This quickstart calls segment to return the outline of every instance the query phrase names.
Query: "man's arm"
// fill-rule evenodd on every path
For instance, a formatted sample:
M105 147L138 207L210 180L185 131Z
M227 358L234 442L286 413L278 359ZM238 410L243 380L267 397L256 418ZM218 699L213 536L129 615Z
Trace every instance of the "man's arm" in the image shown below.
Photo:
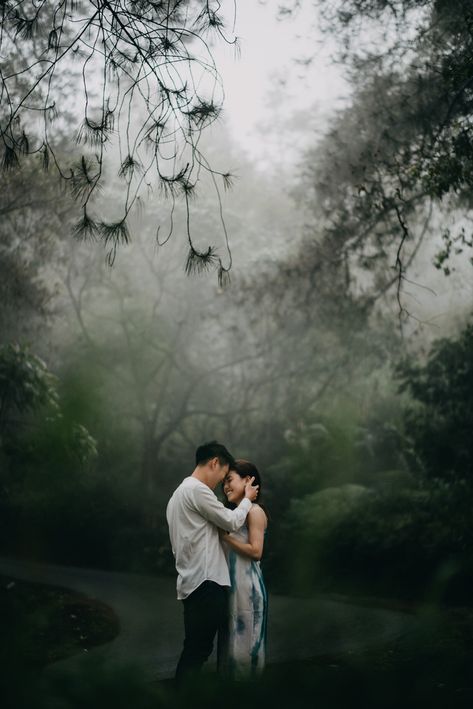
M230 532L238 530L244 523L247 515L252 506L252 499L256 498L257 494L257 488L253 487L245 492L245 497L234 510L228 509L221 503L210 489L202 486L194 488L194 500L196 508L203 517L218 527Z

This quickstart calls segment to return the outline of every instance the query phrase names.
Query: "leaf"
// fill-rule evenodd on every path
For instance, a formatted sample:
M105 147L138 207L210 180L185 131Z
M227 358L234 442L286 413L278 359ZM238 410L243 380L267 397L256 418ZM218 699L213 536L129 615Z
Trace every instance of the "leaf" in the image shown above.
M229 269L225 268L221 265L220 266L218 272L218 283L221 289L227 288L230 283L231 277L230 279L230 274Z
M129 154L125 159L121 165L118 173L119 177L128 178L132 178L135 171L142 173L143 169L142 165Z
M99 233L99 227L95 221L91 218L89 216L86 210L84 209L83 217L74 225L73 232L73 236L78 239L83 240L95 240Z
M190 122L199 127L202 127L206 122L208 123L214 121L220 116L221 108L212 101L208 101L200 99L197 105L192 108L187 112L183 111L183 114L188 116Z
M101 222L98 226L98 230L101 238L104 242L105 245L113 244L114 247L123 244L127 245L130 241L130 234L125 219L124 219L119 222L109 223Z
M199 274L215 266L218 261L218 257L214 247L209 246L206 252L200 252L191 247L188 254L185 269L186 275Z
M18 167L19 163L18 157L15 151L11 146L5 145L5 147L2 165L5 170L12 169Z
M222 174L222 178L224 186L224 188L226 191L230 190L233 186L236 178L235 175L234 175L229 172L227 172Z
M49 33L48 40L48 49L55 51L58 49L58 34L56 29L55 28Z
M97 187L97 181L99 173L96 163L93 163L90 159L83 155L80 160L73 164L70 177L71 185L71 190L74 197L78 199L85 198L91 191Z
M15 28L16 36L20 36L23 40L31 40L33 37L38 24L38 13L31 19L21 16L17 12L15 23Z
M96 148L107 141L113 130L114 119L113 112L107 111L102 121L96 122L87 117L83 121L76 135L76 142L91 146Z
M29 141L27 136L24 130L23 130L20 138L18 142L18 146L19 150L22 154L28 154L29 152Z
M42 156L42 166L44 170L48 170L50 162L49 152L48 148L45 144L41 152Z

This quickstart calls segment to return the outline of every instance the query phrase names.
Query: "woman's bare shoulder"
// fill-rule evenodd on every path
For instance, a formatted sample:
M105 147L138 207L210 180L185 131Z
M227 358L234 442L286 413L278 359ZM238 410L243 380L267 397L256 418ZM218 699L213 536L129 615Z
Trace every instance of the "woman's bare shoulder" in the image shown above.
M253 503L251 508L248 513L248 518L255 522L263 523L266 528L267 522L267 516L265 512L261 506L256 503Z

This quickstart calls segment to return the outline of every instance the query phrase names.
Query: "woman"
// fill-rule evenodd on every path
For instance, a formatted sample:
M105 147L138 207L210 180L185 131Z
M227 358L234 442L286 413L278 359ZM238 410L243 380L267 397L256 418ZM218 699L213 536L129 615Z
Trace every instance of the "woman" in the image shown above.
M265 530L267 526L267 515L262 506L254 502L248 514L246 523L239 531L230 534L222 533L221 538L228 555L231 584L229 604L230 622L227 653L229 671L233 676L247 677L258 673L264 668L267 616L267 596L259 563L263 552ZM253 485L259 485L258 500L261 493L261 479L256 466L245 460L237 460L235 467L226 475L223 488L229 507L236 507L245 495L245 483L253 477Z

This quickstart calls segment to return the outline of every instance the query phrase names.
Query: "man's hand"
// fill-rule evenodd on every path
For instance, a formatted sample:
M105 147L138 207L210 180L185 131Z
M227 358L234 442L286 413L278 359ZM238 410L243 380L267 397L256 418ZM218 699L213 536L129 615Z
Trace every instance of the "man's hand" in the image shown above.
M259 488L259 486L253 486L253 483L255 479L254 477L251 477L249 481L245 484L245 497L252 501L252 502L256 500L258 494Z
M219 536L221 542L225 542L229 535L229 534L227 531L220 528L218 528L218 532Z

